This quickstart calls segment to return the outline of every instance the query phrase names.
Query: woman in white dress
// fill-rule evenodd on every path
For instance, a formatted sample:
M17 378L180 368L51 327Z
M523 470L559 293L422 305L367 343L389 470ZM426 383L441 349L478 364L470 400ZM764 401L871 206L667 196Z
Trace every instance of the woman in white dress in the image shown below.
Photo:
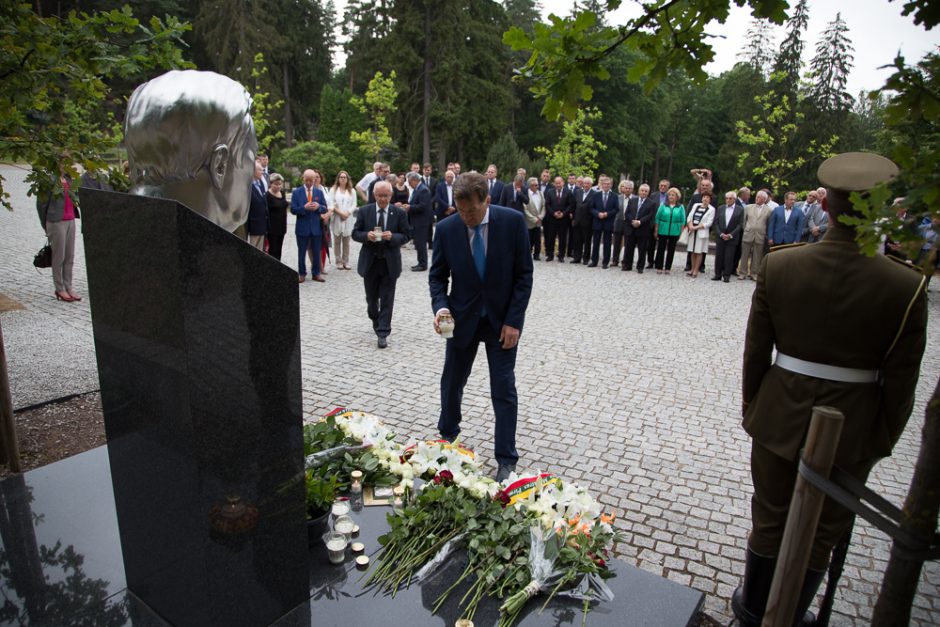
M703 260L703 253L708 251L710 229L714 221L715 209L711 204L711 196L708 192L701 194L701 201L693 205L687 219L687 225L689 232L687 248L692 254L691 271L686 275L696 278L699 274L699 269Z
M338 269L350 270L349 261L349 252L351 237L357 212L357 199L349 175L346 171L340 171L333 186L329 191L327 197L332 216L330 220L334 251L334 263Z

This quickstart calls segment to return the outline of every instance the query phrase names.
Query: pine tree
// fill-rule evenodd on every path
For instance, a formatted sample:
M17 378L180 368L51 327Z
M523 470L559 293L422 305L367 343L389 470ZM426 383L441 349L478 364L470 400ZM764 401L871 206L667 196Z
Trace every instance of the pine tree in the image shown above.
M376 71L386 71L390 69L383 59L383 53L388 50L387 39L392 27L392 8L393 0L351 0L347 3L343 18L342 32L346 40L343 46L347 56L346 69L349 81L349 88L356 93L363 93Z
M841 112L850 110L855 100L846 90L848 76L853 64L854 57L852 53L854 49L849 38L847 24L841 19L841 14L837 13L836 18L828 24L816 47L816 53L810 64L812 81L811 97L818 108L828 112Z
M787 22L787 30L784 39L774 60L773 73L782 73L783 77L781 83L782 88L788 93L795 92L800 77L802 66L802 55L804 47L803 34L807 27L809 19L807 0L799 0L792 14Z
M751 23L745 35L745 45L739 53L737 58L759 72L765 80L768 76L768 71L774 60L774 27L772 23L764 19L755 18Z

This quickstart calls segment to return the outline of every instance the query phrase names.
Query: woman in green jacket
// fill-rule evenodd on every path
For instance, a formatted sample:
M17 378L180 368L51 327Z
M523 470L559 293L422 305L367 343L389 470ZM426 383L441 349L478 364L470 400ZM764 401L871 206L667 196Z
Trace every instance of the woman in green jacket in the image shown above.
M681 193L677 188L673 187L667 191L665 204L661 205L656 215L656 225L655 232L658 238L658 243L655 260L655 266L657 274L670 273L676 246L679 236L686 222L686 218L684 206L680 204Z

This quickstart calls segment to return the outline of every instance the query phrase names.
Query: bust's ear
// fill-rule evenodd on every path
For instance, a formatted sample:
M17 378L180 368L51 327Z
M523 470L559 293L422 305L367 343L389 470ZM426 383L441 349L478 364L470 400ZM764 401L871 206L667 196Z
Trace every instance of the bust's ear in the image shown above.
M209 173L211 182L216 189L221 189L224 182L228 162L229 150L227 144L219 144L213 150L210 160Z

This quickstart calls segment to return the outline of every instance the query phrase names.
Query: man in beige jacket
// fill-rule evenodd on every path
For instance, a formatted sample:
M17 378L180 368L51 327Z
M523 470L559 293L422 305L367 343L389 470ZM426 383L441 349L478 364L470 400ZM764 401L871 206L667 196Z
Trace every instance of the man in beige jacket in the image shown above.
M760 268L767 240L767 223L772 211L771 207L767 204L768 197L764 191L759 191L756 197L756 203L747 205L745 209L745 216L742 237L742 247L740 263L738 270L738 281L747 278L754 280Z

